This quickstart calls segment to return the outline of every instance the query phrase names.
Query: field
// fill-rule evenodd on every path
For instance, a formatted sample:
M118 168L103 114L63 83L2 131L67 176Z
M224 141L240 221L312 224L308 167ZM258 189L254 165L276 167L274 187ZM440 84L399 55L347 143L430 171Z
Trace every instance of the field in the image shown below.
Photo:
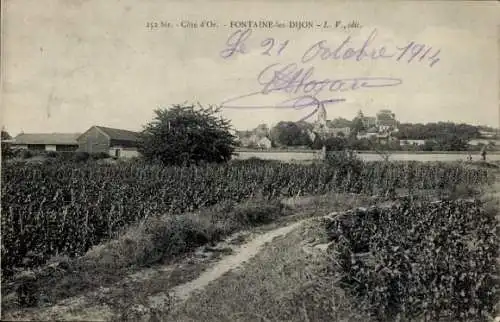
M363 196L376 196L381 200L398 201L390 210L373 210L348 216L349 220L327 222L325 228L335 245L331 250L332 262L331 269L342 275L344 287L361 303L358 309L372 312L379 317L395 316L399 313L418 315L427 309L437 312L459 311L458 307L468 307L470 311L458 313L454 318L482 318L491 313L497 294L494 265L497 255L495 245L498 241L495 210L489 209L480 200L480 189L494 180L488 169L468 166L459 163L369 162L339 157L308 165L252 160L230 162L226 165L212 165L193 167L166 167L138 162L120 162L115 164L50 162L38 164L18 163L5 164L2 169L2 280L11 281L17 273L42 267L53 257L79 258L95 246L119 238L137 223L149 221L161 215L164 219L155 226L163 229L161 237L162 252L172 255L186 253L203 244L217 241L226 235L245 227L272 222L284 209L278 202L284 198L339 193ZM198 216L178 217L214 207L218 209L204 219ZM357 260L361 254L376 254L376 258ZM450 280L452 271L461 272L460 276ZM457 278L465 285L459 291L454 285L460 284ZM446 257L452 266L442 268ZM394 304L394 297L408 302ZM399 288L391 289L393 283L401 283ZM427 289L428 285L434 285L437 291ZM436 204L429 200L443 200ZM476 246L466 248L468 242ZM426 262L433 255L436 259Z
M500 241L495 210L487 208L481 201L460 199L426 203L419 203L406 200L385 208L375 207L346 214L327 221L327 228L332 246L329 251L334 259L331 264L334 271L338 272L340 283L355 297L359 298L364 308L380 319L400 317L435 321L442 317L450 318L455 321L471 321L479 318L487 319L497 303L500 289L496 275L497 271L498 247Z

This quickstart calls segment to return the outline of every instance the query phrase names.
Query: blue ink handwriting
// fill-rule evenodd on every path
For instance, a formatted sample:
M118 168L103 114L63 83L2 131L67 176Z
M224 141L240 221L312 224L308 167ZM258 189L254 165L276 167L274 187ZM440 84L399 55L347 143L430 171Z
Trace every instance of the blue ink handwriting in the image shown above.
M299 122L304 121L316 114L324 105L329 104L333 104L343 102L347 99L342 98L321 100L313 96L306 95L284 100L276 104L270 105L262 105L250 104L246 105L239 103L234 104L237 101L245 98L258 96L261 95L267 95L259 91L243 95L226 100L221 105L222 108L235 109L267 109L271 108L273 109L280 108L300 110L304 109L308 107L312 107L313 109L310 113L300 119ZM232 103L231 106L227 104Z
M364 60L392 59L395 61L405 61L409 63L416 61L423 63L426 61L431 68L440 61L439 55L441 51L430 46L412 41L403 46L396 46L389 50L386 45L376 46L374 43L379 31L375 28L361 46L352 45L352 38L349 34L341 43L336 46L330 46L327 40L320 40L309 47L302 55L301 62L306 63L319 59L324 61L327 60L353 60L358 62ZM237 53L242 54L248 53L247 43L252 33L251 29L242 30L240 29L231 34L226 43L226 48L221 51L220 55L224 58L229 58ZM264 55L271 56L271 51L278 42L275 38L267 38L261 42L261 47L268 47L262 54ZM288 39L281 43L276 53L279 57L290 42Z
M288 64L283 66L279 63L274 63L262 69L257 78L258 83L263 86L261 93L266 94L272 91L281 91L296 94L303 92L304 94L317 96L325 90L332 92L339 92L352 91L364 88L396 86L402 84L402 79L387 77L361 77L338 79L332 79L326 78L322 80L313 80L315 68L312 66L307 69L301 68L295 63Z
M250 28L243 31L240 29L235 32L231 34L226 43L227 48L221 51L220 54L222 58L228 58L232 56L236 53L240 53L243 54L247 53L245 42L250 36L252 32Z
M326 78L321 80L313 80L315 68L310 66L308 69L300 68L297 63L292 63L284 66L279 63L274 63L262 69L257 78L258 83L262 86L261 90L242 95L237 96L224 101L220 106L224 108L242 109L259 108L284 108L303 109L307 107L314 107L314 111L301 120L309 118L317 112L321 105L332 104L346 101L344 98L332 98L321 100L317 98L321 94L326 91L331 92L342 92L381 87L397 86L402 84L402 79L389 77L362 77L335 79ZM245 104L239 103L244 99L251 97L256 97L280 92L283 93L300 95L275 104L262 106L255 104Z
M240 29L231 34L226 43L226 47L220 52L220 56L225 59L234 56L236 53L243 54L249 53L248 52L246 40L253 34L251 29L242 30ZM280 56L281 54L291 41L287 40L281 43L274 38L269 37L260 42L260 46L264 48L262 55L271 56L274 51L274 46L279 46L275 53L276 55Z
M403 83L403 79L391 77L373 77L363 76L348 78L315 78L315 66L304 67L300 64L312 64L318 61L349 61L359 62L365 60L375 61L380 60L411 63L415 62L426 63L430 68L439 63L441 50L430 46L412 41L403 46L395 46L377 45L376 40L379 31L375 28L360 45L354 45L350 35L337 45L331 46L327 40L321 40L313 44L303 52L298 63L273 63L265 67L257 76L257 81L260 86L260 90L237 96L226 100L220 106L224 108L242 109L269 108L289 108L300 110L313 107L311 112L300 120L305 120L315 114L327 104L336 104L347 101L343 98L334 98L320 99L319 97L333 93L398 86ZM219 53L224 60L237 55L244 55L249 53L251 48L250 43L253 29L244 30L240 29L231 34L227 40L225 48ZM269 36L260 42L262 50L261 55L268 56L280 56L288 47L290 40L280 41ZM282 94L278 103L264 105L244 103L248 98L253 99L265 96L267 102L272 101L272 96L276 93L287 94L290 98L283 101Z
M402 47L397 47L390 53L387 52L386 46L382 46L373 48L372 46L377 34L377 29L374 29L369 36L359 48L353 47L348 44L351 42L351 36L349 36L339 45L333 49L329 47L326 40L322 40L314 44L305 51L301 61L305 63L313 61L317 56L322 60L348 60L352 59L359 61L366 59L376 60L379 59L389 59L397 56L396 61L400 61L403 57L408 56L407 63L411 63L419 54L421 56L417 59L421 62L427 57L430 68L440 61L439 56L440 50L434 51L431 56L427 56L432 52L433 48L429 47L424 44L418 44L413 41Z

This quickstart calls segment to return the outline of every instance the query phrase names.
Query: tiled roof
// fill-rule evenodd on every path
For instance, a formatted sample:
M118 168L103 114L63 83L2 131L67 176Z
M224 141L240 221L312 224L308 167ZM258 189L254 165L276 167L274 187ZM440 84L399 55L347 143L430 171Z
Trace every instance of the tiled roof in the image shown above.
M139 133L131 131L120 129L111 128L100 126L96 126L96 128L97 128L105 133L113 140L127 141L131 141L135 142L139 140Z
M15 137L12 143L14 144L33 145L37 144L60 145L78 145L77 140L75 140L79 137L80 133L21 133Z

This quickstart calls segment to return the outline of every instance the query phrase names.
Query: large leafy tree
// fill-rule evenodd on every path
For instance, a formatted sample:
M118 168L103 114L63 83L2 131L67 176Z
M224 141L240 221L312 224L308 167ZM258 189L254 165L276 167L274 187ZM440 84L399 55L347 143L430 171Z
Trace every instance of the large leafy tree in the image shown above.
M347 139L343 137L331 137L325 140L325 146L328 152L329 151L341 151L347 148L348 144Z
M353 121L344 118L338 117L340 118L335 118L335 119L331 121L327 121L327 125L330 127L338 128L342 128L349 127L349 128L353 125Z
M350 127L351 129L350 135L354 137L359 133L367 130L364 124L362 119L359 117L357 117L353 119L353 120Z
M271 135L272 139L277 145L286 146L308 146L311 144L311 140L309 136L307 131L311 129L307 127L306 122L298 122L282 121L277 124L271 129Z
M139 150L147 160L158 160L167 165L187 165L205 163L221 163L231 160L236 144L236 138L231 132L231 126L229 121L217 115L219 108L210 107L206 108L200 105L174 105L170 108L155 109L155 118L145 126L141 135L142 141Z
M468 145L467 141L455 134L451 134L453 135L448 135L439 140L440 146L441 149L445 151L465 151L468 149Z
M438 140L444 137L457 137L463 140L468 140L478 138L481 136L477 126L466 124L458 124L450 122L439 122L437 123L418 124L405 123L399 124L399 131L395 136L400 139L431 139Z

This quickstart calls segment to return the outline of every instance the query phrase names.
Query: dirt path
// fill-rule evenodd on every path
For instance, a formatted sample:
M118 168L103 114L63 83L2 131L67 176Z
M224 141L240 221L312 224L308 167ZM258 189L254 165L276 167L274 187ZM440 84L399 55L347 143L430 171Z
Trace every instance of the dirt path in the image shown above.
M211 265L197 277L190 281L154 294L149 295L137 303L137 297L132 294L125 295L120 289L127 283L136 283L136 289L141 289L141 283L152 283L163 274L163 279L174 270L169 266L145 270L130 276L118 285L108 288L98 290L85 295L66 299L50 307L33 310L25 310L9 314L2 318L10 320L86 320L99 321L120 320L124 317L123 312L118 312L124 308L130 311L125 315L132 319L136 318L148 320L148 316L153 312L169 311L173 305L178 305L186 300L195 292L204 289L209 283L218 279L228 272L237 269L244 263L250 260L259 253L262 247L277 237L287 234L313 218L308 218L256 235L248 241L238 246L231 245L231 254L224 256ZM112 294L121 294L120 306L108 305L106 297L110 298ZM226 239L214 248L227 248L229 244ZM228 240L235 237L231 236Z
M292 231L304 223L307 220L304 220L273 230L258 236L235 250L235 254L223 258L218 263L207 271L203 273L196 279L192 281L174 288L170 291L173 297L181 301L185 300L194 292L203 288L213 281L219 278L226 273L239 267L245 262L249 260L255 256L265 244L271 242L276 237L284 235Z

